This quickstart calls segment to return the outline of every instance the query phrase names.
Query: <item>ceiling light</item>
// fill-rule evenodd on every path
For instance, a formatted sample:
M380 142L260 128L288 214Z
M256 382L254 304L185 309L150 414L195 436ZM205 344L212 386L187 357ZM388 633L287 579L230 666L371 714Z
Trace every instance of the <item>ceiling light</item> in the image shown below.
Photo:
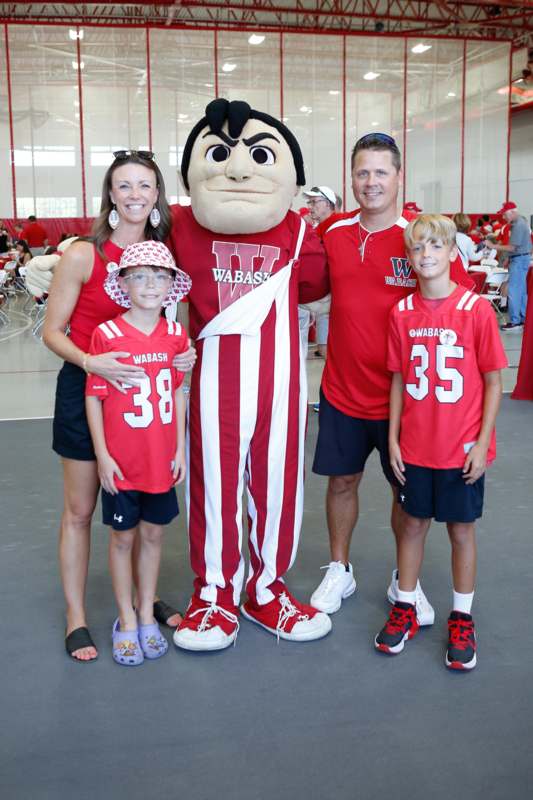
M329 90L329 94L333 96L339 95L340 93L340 91L338 90Z
M374 121L370 123L372 124L371 125L375 127L379 125L379 122L378 121Z
M424 45L423 43L419 43L411 48L411 52L418 54L424 53L432 47L431 45Z
M73 103L74 101L74 106L78 107L79 105L79 100L74 100Z
M84 37L84 32L81 28L78 32L74 29L69 29L69 38L72 40L80 39L81 41Z
M372 72L374 71L370 71L366 73L365 73L363 77L366 80L374 80L380 76L380 73Z
M237 65L236 63L226 62L222 65L222 71L228 73L234 71Z
M77 70L79 66L80 71L81 70L83 70L85 65L83 61L80 61L78 65L78 61L74 60L72 60L72 68L76 70Z
M448 92L447 97L451 97L452 98L457 96L455 92Z
M257 45L262 44L265 39L265 35L251 34L249 38L248 39L249 44L253 45Z
M207 88L214 88L214 84L212 83L204 83L204 86Z
M305 113L310 109L307 106L303 105L299 110L303 113Z

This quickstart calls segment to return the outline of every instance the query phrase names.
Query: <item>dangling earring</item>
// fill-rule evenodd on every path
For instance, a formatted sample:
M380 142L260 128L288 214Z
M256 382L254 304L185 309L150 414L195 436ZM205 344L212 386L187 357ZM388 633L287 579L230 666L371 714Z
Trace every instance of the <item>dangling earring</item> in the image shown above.
M159 226L161 219L160 213L156 206L154 206L151 212L149 217L152 227L155 228Z
M108 216L108 223L112 230L117 230L120 220L118 213L114 204L113 207Z

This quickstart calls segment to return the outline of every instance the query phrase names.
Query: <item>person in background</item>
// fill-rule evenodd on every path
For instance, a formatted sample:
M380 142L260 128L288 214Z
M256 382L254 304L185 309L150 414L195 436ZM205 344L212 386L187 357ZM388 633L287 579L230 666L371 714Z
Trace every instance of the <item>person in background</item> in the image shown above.
M504 332L522 331L525 319L527 302L527 274L530 263L532 249L531 230L525 218L519 214L516 203L508 200L498 212L510 226L509 244L490 242L486 240L483 244L495 248L497 252L507 254L509 258L508 299L508 309L509 321L500 328Z
M462 213L456 213L453 217L453 221L457 229L456 239L457 249L465 270L468 270L469 262L479 262L484 256L484 251L481 247L478 251L474 242L468 234L471 227L471 221L469 217Z
M48 243L47 233L45 229L37 220L36 215L30 215L27 222L22 231L21 238L26 240L34 255L42 255Z
M403 207L403 211L416 214L421 213L423 209L419 207L415 201L410 201L405 203Z
M337 210L338 201L342 202L336 193L328 186L314 186L309 190L302 193L307 199L307 206L309 210L309 216L318 235L322 238L328 220ZM315 303L300 307L299 311L309 314L306 323L307 331L313 316L316 328L316 354L322 358L326 358L329 324L330 294ZM314 410L318 412L318 404L313 405ZM304 340L307 346L307 335Z
M0 255L3 255L7 253L9 248L10 242L10 237L6 227L3 221L0 221Z

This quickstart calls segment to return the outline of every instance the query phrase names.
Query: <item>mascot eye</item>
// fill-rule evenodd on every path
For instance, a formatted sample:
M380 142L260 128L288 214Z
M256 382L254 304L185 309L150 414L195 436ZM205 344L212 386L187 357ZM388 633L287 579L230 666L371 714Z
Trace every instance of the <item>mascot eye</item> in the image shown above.
M274 152L269 148L263 145L258 145L250 148L250 153L252 157L255 162L261 165L273 165L276 160Z
M228 146L221 144L217 144L208 148L205 157L207 161L212 162L219 163L224 161L228 159L230 155L230 149Z

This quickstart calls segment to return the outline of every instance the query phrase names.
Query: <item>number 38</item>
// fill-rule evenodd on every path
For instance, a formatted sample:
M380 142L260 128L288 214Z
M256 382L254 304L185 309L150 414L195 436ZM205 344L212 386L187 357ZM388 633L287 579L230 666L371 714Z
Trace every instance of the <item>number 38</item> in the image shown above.
M154 418L154 408L151 399L151 385L150 378L145 377L136 388L137 390L132 396L133 404L139 408L140 413L127 412L123 415L126 423L133 428L146 428L151 424ZM159 397L158 408L162 424L170 424L172 420L172 380L170 368L163 368L157 375L155 382L156 390Z
M438 378L451 384L450 389L440 385L435 385L435 396L440 403L456 403L463 395L463 376L457 369L446 366L446 358L462 359L464 355L464 348L460 346L438 344L436 348L436 363L435 368ZM429 367L429 352L425 344L414 344L411 351L410 360L420 359L419 363L414 365L414 371L418 382L405 384L406 391L416 400L422 400L428 395L430 387L426 373Z

